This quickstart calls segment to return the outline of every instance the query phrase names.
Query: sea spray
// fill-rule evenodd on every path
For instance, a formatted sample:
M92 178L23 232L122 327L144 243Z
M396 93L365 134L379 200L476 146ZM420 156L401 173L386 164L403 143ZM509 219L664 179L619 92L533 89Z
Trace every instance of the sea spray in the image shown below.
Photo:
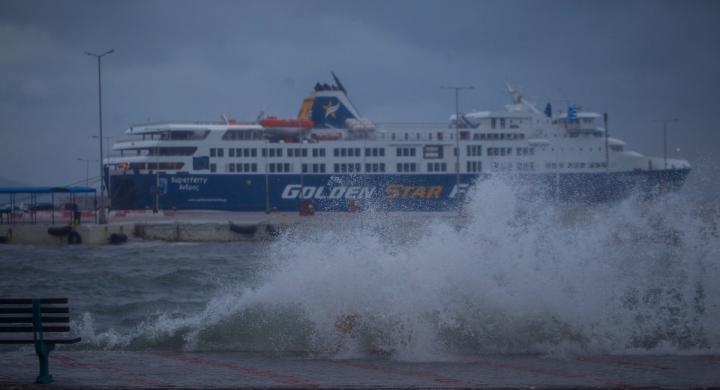
M464 209L463 224L439 217L402 215L373 211L323 230L292 232L278 239L261 254L270 266L256 285L226 285L198 312L157 312L127 331L94 330L86 317L84 335L90 343L103 348L164 348L190 350L248 350L279 353L302 352L335 357L372 355L415 360L451 359L460 355L490 353L682 353L717 352L720 346L720 290L717 286L720 248L714 219L698 215L696 208L679 194L667 194L652 200L632 198L611 205L565 205L546 200L521 200L516 184L495 179L476 184Z

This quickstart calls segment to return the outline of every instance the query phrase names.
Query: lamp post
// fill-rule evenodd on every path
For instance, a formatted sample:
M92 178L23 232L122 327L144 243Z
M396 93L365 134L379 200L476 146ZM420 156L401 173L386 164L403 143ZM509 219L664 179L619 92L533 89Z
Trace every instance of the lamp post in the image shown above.
M98 162L98 160L88 159L78 157L77 160L85 162L86 168L86 186L89 186L89 163L94 162Z
M667 127L668 123L675 123L679 122L679 118L674 118L670 119L657 119L652 121L658 123L663 123L663 145L664 155L663 153L664 159L664 169L667 169Z
M105 189L105 174L103 156L103 141L102 118L102 98L101 75L101 59L106 55L113 53L115 49L112 49L100 54L97 54L89 52L85 52L86 55L94 57L97 59L98 78L98 97L99 119L99 135L100 157L99 161L100 163L100 191L99 214L98 224L106 224L107 222L105 206L105 199L104 195Z
M460 190L460 159L459 136L459 123L460 119L459 114L459 94L460 90L473 90L475 86L443 86L440 88L447 89L453 89L455 92L455 106L456 110L455 127L456 153L455 151L456 161L455 167L456 179L456 197Z

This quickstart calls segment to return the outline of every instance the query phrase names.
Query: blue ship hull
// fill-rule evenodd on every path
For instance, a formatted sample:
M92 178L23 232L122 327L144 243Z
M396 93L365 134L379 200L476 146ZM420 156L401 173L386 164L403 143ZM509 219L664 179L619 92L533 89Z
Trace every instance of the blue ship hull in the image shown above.
M220 174L207 175L197 174L159 174L159 181L154 174L128 174L110 176L111 205L113 210L154 209L158 193L159 209L192 209L246 211L297 211L302 200L308 199L318 211L343 211L360 208L413 211L439 211L452 209L461 203L470 186L477 181L487 179L489 175L462 174L458 185L454 174L430 175L306 175ZM523 184L519 187L524 195L554 199L569 202L603 202L621 199L634 192L650 195L680 189L690 170L656 170L635 172L582 174L578 173L514 175L514 179Z

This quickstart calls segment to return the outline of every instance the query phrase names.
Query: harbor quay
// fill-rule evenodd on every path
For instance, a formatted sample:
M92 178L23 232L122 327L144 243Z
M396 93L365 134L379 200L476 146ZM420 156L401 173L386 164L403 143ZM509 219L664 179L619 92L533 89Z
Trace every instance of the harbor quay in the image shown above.
M50 385L32 385L37 371L37 361L32 350L0 353L0 390L35 389L45 386L55 389L254 389L278 388L319 389L531 389L698 389L720 388L720 356L712 355L687 356L647 355L621 355L558 357L527 355L486 355L465 357L451 361L423 362L407 362L382 359L333 359L297 356L275 356L237 352L190 353L154 351L131 352L125 351L73 351L60 349L51 355L50 369L55 381Z
M454 223L461 223L467 218L454 212L379 212L369 217L361 213L333 212L318 212L311 216L305 216L295 212L236 212L203 210L161 211L155 214L150 210L111 212L108 224L87 223L73 224L69 216L53 218L55 223L51 223L49 218L44 218L35 223L0 224L0 241L7 244L44 245L68 245L71 234L80 240L74 244L93 245L117 244L125 241L116 241L117 236L129 239L171 241L218 242L272 240L287 231L298 227L309 228L326 229L330 226L339 226L357 221L363 218L379 218L420 223L429 220L445 220Z

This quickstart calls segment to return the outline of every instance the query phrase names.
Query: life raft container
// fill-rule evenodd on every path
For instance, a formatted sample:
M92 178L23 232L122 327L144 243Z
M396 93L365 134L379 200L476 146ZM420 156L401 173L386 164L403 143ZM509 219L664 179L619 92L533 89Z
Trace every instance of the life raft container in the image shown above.
M313 121L306 119L287 119L270 116L260 120L258 123L265 128L280 129L309 129L313 127Z

